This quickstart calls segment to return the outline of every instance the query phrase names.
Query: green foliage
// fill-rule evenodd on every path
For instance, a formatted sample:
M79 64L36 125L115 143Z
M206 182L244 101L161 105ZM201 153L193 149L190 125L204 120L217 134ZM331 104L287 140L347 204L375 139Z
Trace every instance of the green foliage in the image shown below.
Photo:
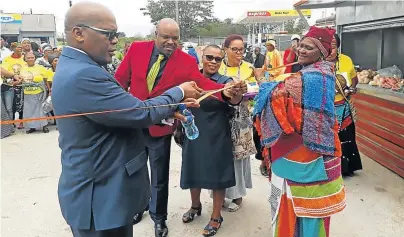
M232 19L228 18L223 21L216 20L216 21L207 24L197 29L197 35L203 37L226 37L230 34L234 34L247 35L248 33L248 29L245 25L232 23Z
M122 50L123 49L126 42L128 42L132 43L134 41L141 41L154 39L152 37L148 36L144 37L140 36L135 36L133 37L120 37L118 42L117 44L117 48L118 50Z
M285 23L285 31L287 31L289 35L290 34L297 34L302 35L302 32L306 29L304 24L302 20L300 18L299 20L296 28L294 28L295 24L295 20L290 20L286 22Z
M182 41L192 37L196 37L198 32L198 28L214 20L213 13L213 1L178 1L179 16L178 14L180 28L181 32ZM145 15L150 15L152 24L157 24L160 19L167 18L176 18L176 14L175 1L166 1L148 0L147 7L146 5L147 12L144 12Z

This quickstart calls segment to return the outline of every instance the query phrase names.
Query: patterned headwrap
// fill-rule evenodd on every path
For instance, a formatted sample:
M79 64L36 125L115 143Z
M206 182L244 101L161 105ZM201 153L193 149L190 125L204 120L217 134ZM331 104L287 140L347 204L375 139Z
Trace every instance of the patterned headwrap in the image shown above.
M21 44L22 43L26 41L31 42L29 38L24 38L21 40Z
M22 46L21 43L17 42L12 42L10 45L10 49L13 50L18 47L21 47Z
M309 31L305 36L304 38L307 38L311 40L319 49L324 57L324 59L328 57L331 51L331 43L333 39L335 32L335 30L327 28L320 28L313 26L309 29Z

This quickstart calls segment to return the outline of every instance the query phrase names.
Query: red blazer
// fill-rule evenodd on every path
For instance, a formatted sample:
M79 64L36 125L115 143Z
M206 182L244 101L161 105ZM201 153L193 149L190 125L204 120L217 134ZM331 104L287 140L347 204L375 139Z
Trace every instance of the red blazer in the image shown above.
M287 61L287 59L290 53L292 53L292 49L290 48L289 48L285 50L283 59L284 65L291 63ZM292 66L289 66L285 68L285 73L284 71L285 75L287 73L291 73L292 71ZM293 56L293 61L291 62L294 62L296 55L295 53Z
M147 41L143 42L133 42L123 60L115 73L115 77L122 87L126 89L130 86L130 93L141 100L156 97L160 95L170 88L177 86L184 82L191 81L195 81L199 87L205 90L211 90L223 88L225 86L216 83L204 77L200 72L194 58L178 49L174 51L168 60L162 76L155 88L149 93L147 86L147 71L154 45L154 41ZM152 136L157 137L172 134L175 128L174 126L160 126L156 125L149 128L149 131ZM222 99L220 92L216 96Z

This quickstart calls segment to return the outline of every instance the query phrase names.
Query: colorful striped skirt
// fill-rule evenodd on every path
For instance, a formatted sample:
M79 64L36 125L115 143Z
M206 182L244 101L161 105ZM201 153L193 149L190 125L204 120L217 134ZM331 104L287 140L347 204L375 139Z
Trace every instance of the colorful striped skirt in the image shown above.
M346 205L345 198L345 191L341 174L341 161L340 157L324 156L314 152L303 146L299 137L293 135L281 140L271 148L271 169L272 173L271 182L271 193L270 200L272 217L273 237L329 237L330 217L344 209ZM287 140L287 144L283 143Z
M272 223L273 237L325 237L329 237L330 223L330 216L315 218L309 214L308 217L301 216L297 216L296 212L300 214L305 211L305 208L297 206L295 207L295 202L291 193L291 189L286 180L277 176L276 174L272 173L271 186L271 195L270 199L272 216ZM320 212L313 214L316 215L322 213Z

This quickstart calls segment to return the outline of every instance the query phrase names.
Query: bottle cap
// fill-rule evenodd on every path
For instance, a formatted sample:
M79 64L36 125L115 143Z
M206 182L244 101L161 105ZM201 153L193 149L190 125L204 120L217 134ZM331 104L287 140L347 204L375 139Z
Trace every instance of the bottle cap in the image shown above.
M186 105L184 104L180 104L179 106L178 104L178 109L181 110L185 110L186 109Z
M186 115L186 121L187 123L192 121L193 120L193 116L192 115L188 115L187 117Z

